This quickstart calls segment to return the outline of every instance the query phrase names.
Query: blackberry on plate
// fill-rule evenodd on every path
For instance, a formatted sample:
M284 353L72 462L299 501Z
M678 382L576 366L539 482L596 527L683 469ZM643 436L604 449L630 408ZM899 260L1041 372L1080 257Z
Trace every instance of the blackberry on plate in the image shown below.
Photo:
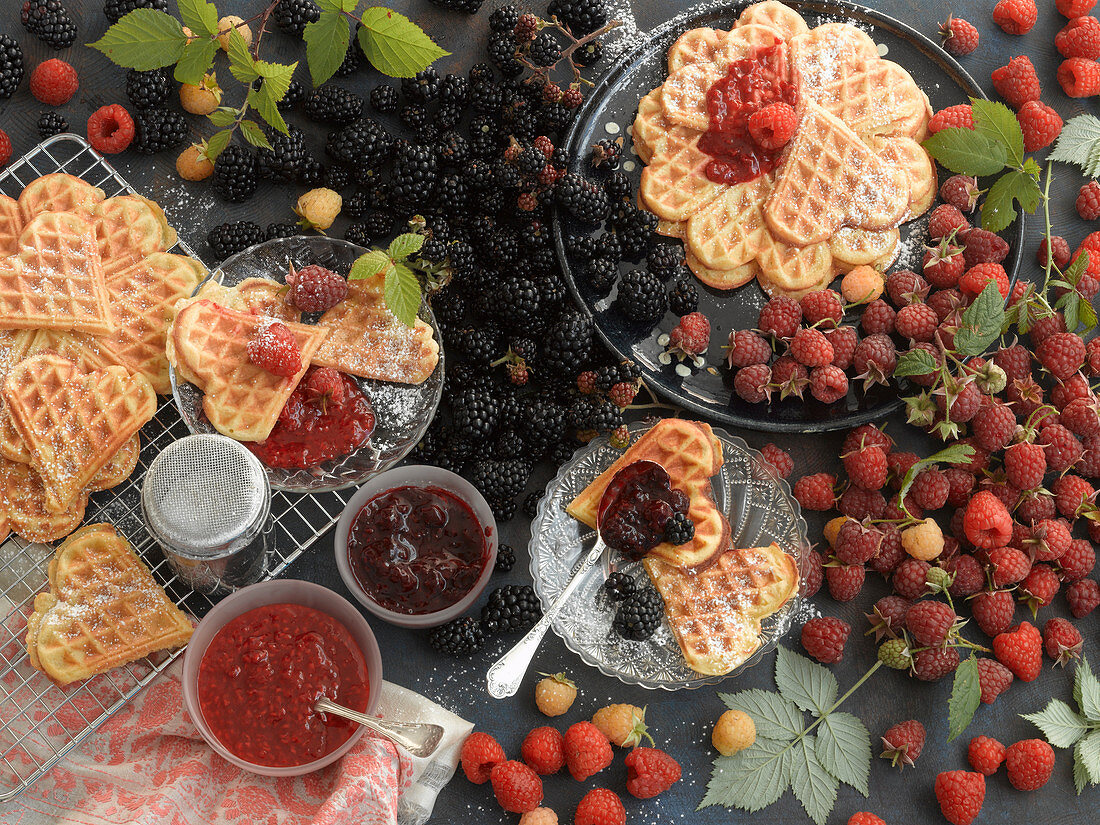
M316 158L310 155L306 155L300 162L297 179L297 183L308 188L315 188L323 185L325 178L325 168L322 162Z
M678 546L686 544L694 538L695 530L694 525L687 513L676 513L669 520L665 527L665 540L671 544Z
M305 103L304 112L307 118L317 122L346 125L356 120L361 115L363 100L357 94L341 87L326 84L315 90Z
M277 108L281 111L287 111L304 102L311 94L304 84L295 79L291 79L290 83L287 90L284 95L277 103Z
M255 192L258 186L255 154L246 148L238 145L230 145L215 160L212 181L213 190L224 200L231 203L240 203L249 199Z
M647 211L631 207L629 212L617 226L615 231L622 249L622 257L628 261L637 262L646 254L658 222L657 216Z
M606 191L597 183L575 173L567 173L556 183L555 192L557 203L580 221L587 223L599 223L607 217L610 211L610 203Z
M124 16L130 12L140 8L151 9L168 12L168 0L106 0L104 7L104 14L111 23L116 23Z
M585 361L590 357L592 350L593 325L591 319L584 315L576 312L569 312L564 315L550 327L546 334L543 345L542 362L551 374L575 376Z
M438 160L434 148L430 146L417 145L401 140L394 145L393 194L397 202L410 207L419 208L431 202L434 196L434 188L438 180Z
M24 0L21 9L21 22L25 29L39 40L56 49L63 49L72 46L76 38L76 26L61 0Z
M5 34L0 34L0 100L7 99L13 95L22 80L25 70L22 50L17 41Z
M625 172L620 170L616 170L610 173L605 183L605 188L609 197L613 203L632 199L633 191L630 181Z
M265 240L265 233L257 224L251 221L226 222L214 227L208 232L207 243L219 261L223 261L230 256Z
M272 12L272 18L278 28L288 34L298 37L302 37L307 24L319 20L321 11L314 0L279 0Z
M163 108L153 108L132 113L135 124L135 137L131 148L141 154L154 154L165 150L177 148L187 142L188 130L187 121L181 113Z
M582 234L578 235L566 235L564 242L565 248L568 255L577 260L582 262L591 260L596 257L596 242L594 237L588 234Z
M446 260L448 251L446 242L436 237L426 238L417 256L423 261L439 264Z
M540 501L545 494L544 490L537 490L528 494L523 501L522 509L527 517L532 519L536 517L537 513L537 509Z
M393 137L382 124L370 117L360 117L342 128L329 133L326 142L325 151L328 156L339 162L354 168L357 172L363 169L376 169L381 167L393 146Z
M543 616L540 603L532 588L527 585L507 585L492 591L481 613L481 621L486 634L493 635L524 629L533 625Z
M622 143L621 138L616 140L605 138L594 144L591 151L591 162L594 167L602 168L608 171L618 170L622 152Z
M480 622L470 617L461 617L431 629L429 633L429 643L433 649L441 653L456 657L470 657L484 646L485 638Z
M370 105L376 111L380 113L393 113L397 111L399 100L398 92L393 86L386 84L382 84L372 89L369 98Z
M401 93L412 103L424 103L432 101L438 97L441 83L438 73L434 67L430 66L411 77L401 79Z
M683 247L677 243L658 243L651 246L646 255L646 265L650 272L666 281L678 274L685 258Z
M172 90L171 78L164 69L156 69L148 71L139 71L131 69L127 72L125 90L127 97L136 109L145 109L162 106L167 102Z
M286 134L273 130L269 132L268 136L272 149L260 148L256 151L256 173L261 177L287 182L296 180L307 151L304 132L290 124Z
M520 12L515 4L506 4L494 10L489 17L489 28L493 32L511 35L518 23Z
M655 322L669 309L669 298L659 277L652 273L640 269L628 271L620 280L615 306L629 319L638 322Z
M471 385L457 390L451 399L453 424L457 435L479 441L486 440L496 429L501 415L498 403L491 388L478 385Z
M339 192L345 191L351 187L353 182L351 172L347 169L343 167L334 165L325 170L324 184L326 188Z
M581 37L599 29L608 22L609 14L609 6L606 0L552 0L547 10L547 16L555 16L568 27L575 36Z
M269 223L264 232L264 239L269 240L294 237L301 234L301 229L296 224L280 223Z
M686 274L679 274L674 280L668 294L669 307L674 314L681 317L696 311L698 307L699 298L697 289Z
M510 33L491 33L487 46L487 54L492 65L506 77L515 77L521 74L524 68L522 63L517 59L515 40Z
M636 591L636 585L634 577L622 571L617 571L610 574L604 582L603 589L610 600L614 602L620 602L633 595Z
M649 639L661 624L663 613L663 602L656 589L647 586L626 597L619 606L612 624L614 631L625 639L636 641L643 641Z
M500 459L483 458L473 462L468 473L468 480L489 500L502 500L511 499L523 492L530 474L530 467L524 460L516 458Z
M619 275L618 264L608 258L600 258L592 259L581 271L581 281L588 284L597 295L605 296L609 293Z
M59 113L55 111L44 111L39 117L36 124L37 131L40 137L44 139L68 131L69 127L67 120Z

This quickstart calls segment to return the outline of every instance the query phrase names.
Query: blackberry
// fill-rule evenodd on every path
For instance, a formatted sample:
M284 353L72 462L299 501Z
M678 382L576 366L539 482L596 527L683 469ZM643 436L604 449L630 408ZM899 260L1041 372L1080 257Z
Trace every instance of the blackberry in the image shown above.
M528 464L523 460L518 458L502 459L485 458L473 462L467 474L468 480L489 500L509 500L521 494L526 486L530 471Z
M489 17L489 27L492 32L511 35L517 25L519 18L519 11L516 5L512 4L508 4L500 7L493 11Z
M325 178L325 167L317 158L307 155L300 162L297 179L297 183L302 186L312 189L323 185Z
M686 544L694 538L695 530L694 525L689 516L685 513L676 513L668 522L665 527L665 540L671 544L679 546Z
M625 639L636 641L644 641L650 638L661 624L663 613L663 602L656 589L647 586L625 598L619 606L612 624L614 631Z
M455 214L460 213L465 209L467 197L465 186L461 178L456 174L450 173L440 177L437 187L435 202L436 209L447 214Z
M515 164L523 174L529 176L535 176L542 170L546 163L546 159L542 152L533 146L524 146L516 158Z
M230 145L215 160L211 186L221 199L231 203L240 203L249 199L255 192L258 186L255 155L245 147L237 145Z
M351 243L365 247L370 247L377 240L377 236L373 234L363 222L352 222L345 228L344 239Z
M595 389L601 393L607 393L614 384L620 381L618 365L606 365L598 368L595 372L596 376L595 385Z
M609 6L606 0L552 0L547 10L547 16L557 16L560 21L567 25L573 34L579 38L599 29L607 23L609 15Z
M373 207L371 203L371 194L369 190L365 188L357 188L350 197L344 199L342 206L342 211L346 216L352 220L361 220Z
M637 322L656 322L669 308L669 299L660 280L656 275L643 270L631 270L624 274L620 280L615 306L629 319Z
M678 274L685 259L683 247L677 243L659 243L653 245L646 254L646 265L649 271L665 281Z
M265 233L257 224L251 221L226 222L213 228L207 234L207 242L218 261L222 261L234 254L265 240Z
M481 621L485 632L490 636L527 628L535 624L542 617L542 610L539 601L532 588L527 585L509 585L493 590L481 613Z
M334 76L342 78L348 77L352 75L360 69L365 61L365 58L356 40L352 39L349 43L344 59L334 72Z
M539 110L539 120L541 131L548 135L561 134L572 120L573 114L560 103L546 103Z
M444 131L454 129L460 121L462 116L462 108L459 104L453 103L441 103L438 108L433 122L438 129Z
M319 20L321 11L314 0L280 0L271 13L272 18L278 28L291 36L302 37L307 24Z
M543 346L542 361L549 373L573 377L580 371L580 366L591 356L592 346L593 326L591 320L585 315L575 312L571 312L564 315L550 327L546 334Z
M68 131L69 127L67 120L59 113L54 111L44 111L39 117L36 124L36 128L40 137L44 139Z
M264 240L270 240L294 237L301 234L301 229L296 224L278 223L269 223L264 232Z
M470 617L462 617L429 630L429 645L438 652L455 657L470 657L484 646L485 638L481 625L478 621Z
M379 169L387 158L393 146L393 137L382 124L370 117L361 117L340 129L329 133L326 142L325 151L328 156L339 162L351 167L357 171L365 169Z
M376 111L380 113L393 113L397 111L399 101L398 92L393 86L386 84L382 84L372 89L369 98L370 105Z
M564 243L567 254L572 258L578 261L583 262L589 261L596 257L595 242L595 238L588 234L583 234L579 235L566 235Z
M681 274L674 280L671 288L668 293L668 299L669 307L674 314L681 317L696 311L698 307L699 298L697 289L687 275Z
M393 232L395 218L392 213L380 211L374 211L366 215L362 222L365 230L372 234L375 239L379 239L384 238Z
M606 433L616 429L624 423L622 409L608 399L598 399L593 402L593 406L590 412L590 428L600 433Z
M429 65L427 68L417 73L412 78L402 78L401 83L401 92L408 101L415 103L425 103L435 100L439 95L441 80L435 68Z
M538 505L545 493L543 490L535 490L527 495L523 502L522 509L527 517L532 519L536 518Z
M342 192L350 188L353 182L351 172L345 168L340 166L332 166L326 169L325 174L324 183L325 187L338 192Z
M305 85L297 80L292 79L285 94L277 103L277 108L281 111L288 111L305 101L310 94Z
M608 295L618 276L618 264L608 258L593 258L581 271L581 281L588 284L596 294L602 297Z
M468 141L460 134L454 131L447 131L441 135L437 144L440 163L456 167L464 166L469 156L470 150ZM463 175L465 184L465 176Z
M177 148L187 142L188 130L187 121L181 113L161 108L154 108L133 113L135 125L135 137L131 148L141 154L154 154L165 150Z
M429 461L435 458L442 450L451 437L449 426L441 423L441 419L436 418L431 424L423 436L410 453L410 457L414 462Z
M575 441L570 443L564 442L556 446L549 457L549 459L553 465L559 466L572 459L576 452L577 448L582 445Z
M656 215L644 210L630 207L630 211L626 216L616 227L615 231L622 249L622 257L628 261L637 262L646 254L658 222Z
M471 93L471 100L474 111L479 114L494 115L499 115L503 102L503 89L491 81L478 81L473 86Z
M139 110L162 106L168 102L172 89L171 78L164 69L156 69L142 72L131 69L127 72L125 90L127 97L135 108Z
M523 359L528 366L532 366L538 363L538 346L533 338L527 337L514 338L509 342L508 349L514 354Z
M469 125L470 146L471 152L474 157L491 160L502 146L503 138L500 132L500 128L492 118L484 115L480 115L473 118Z
M399 118L402 124L415 134L423 131L431 122L430 117L426 108L423 104L414 104L403 106L399 113Z
M554 312L560 309L566 298L566 288L561 276L555 271L540 274L537 283L540 292L543 308L548 318Z
M168 0L106 0L104 7L104 14L111 23L116 23L124 16L134 10L141 8L151 9L168 12Z
M360 96L346 89L336 86L327 85L319 88L305 101L304 112L308 119L318 122L335 124L342 126L352 123L361 115L363 101Z
M426 238L417 256L423 261L439 264L444 262L447 257L447 245L443 240L434 237Z
M451 399L453 423L457 434L475 441L482 441L490 437L497 427L500 416L499 406L490 388L474 385L470 385L458 390Z
M438 180L438 161L433 147L413 145L407 141L401 140L394 145L393 194L397 203L412 207L430 203L435 195L434 188Z
M512 519L518 510L518 504L512 499L493 499L488 502L495 520L499 524L504 523Z
M21 11L21 21L24 28L42 42L58 50L68 48L75 42L77 30L74 21L60 0L23 0Z
M590 40L584 44L573 53L574 62L581 67L590 67L599 63L603 56L603 44L598 40Z
M604 583L603 589L608 598L614 602L620 602L633 595L637 590L634 578L621 570L610 574Z
M23 77L25 70L22 50L17 41L5 34L0 34L0 100L9 99L15 92Z
M500 459L505 459L520 458L525 454L527 445L522 436L517 432L513 430L506 430L497 438L493 448L493 457Z
M470 68L468 75L468 79L471 85L481 82L492 82L494 79L494 74L491 66L483 62L479 62Z
M434 4L446 9L469 15L477 14L482 4L483 0L431 0Z
M519 188L523 182L523 177L521 172L514 166L501 159L494 167L493 180L495 187L502 189L511 190Z
M492 65L506 77L516 77L523 72L523 64L517 59L515 42L510 32L506 33L491 33L487 46L487 54Z
M608 171L618 170L622 152L622 139L605 138L592 145L591 162L594 167L602 168Z
M566 428L566 410L556 402L544 395L535 395L529 397L524 405L521 430L534 453L543 455L562 439Z
M613 203L632 199L633 190L630 181L625 172L617 170L610 173L605 183L605 188L609 197Z
M610 211L610 203L605 190L598 184L575 173L566 173L555 186L555 194L558 205L574 216L577 220L587 223L599 223L607 217Z
M268 136L272 149L262 148L257 149L255 163L257 173L260 177L280 181L289 182L297 179L307 151L304 132L295 126L290 125L286 134L271 129Z
M510 572L514 568L516 561L516 557L514 549L509 545L501 543L498 547L494 571L504 573Z
M468 103L470 96L471 83L468 79L460 75L451 73L446 75L442 80L439 87L439 98L441 102L457 105L462 108Z

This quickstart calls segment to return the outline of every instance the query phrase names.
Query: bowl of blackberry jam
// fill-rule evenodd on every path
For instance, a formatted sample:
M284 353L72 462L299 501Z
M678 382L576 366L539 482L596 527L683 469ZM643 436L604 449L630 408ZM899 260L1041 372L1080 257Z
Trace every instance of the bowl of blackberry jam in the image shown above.
M412 465L389 470L369 480L350 499L338 521L335 536L335 558L342 579L355 598L370 612L390 623L405 627L426 628L443 624L467 612L486 587L495 565L498 536L491 508L475 487L459 476L442 468Z

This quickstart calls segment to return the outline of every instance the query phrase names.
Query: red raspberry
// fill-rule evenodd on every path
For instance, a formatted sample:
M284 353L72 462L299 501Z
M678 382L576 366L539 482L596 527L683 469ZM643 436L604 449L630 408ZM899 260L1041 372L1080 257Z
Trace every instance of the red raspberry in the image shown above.
M1038 608L1049 606L1060 587L1060 582L1051 565L1040 563L1034 565L1019 586L1020 600L1028 605L1034 615Z
M1058 333L1063 333L1067 332L1064 315L1060 311L1053 314L1036 320L1030 329L1029 334L1032 344L1036 346L1051 335Z
M681 778L681 767L677 761L660 749L643 747L636 747L626 756L624 761L628 772L626 786L629 793L639 799L646 799L654 797L668 789Z
M1049 780L1055 761L1055 754L1051 746L1043 739L1029 739L1016 742L1008 746L1005 755L1005 764L1009 781L1017 790L1030 791L1039 789Z
M791 139L797 126L797 117L795 111L789 104L782 102L775 102L760 108L749 117L748 128L753 141L764 149L775 150L785 146Z
M886 456L885 452L879 447L872 446L857 450L845 455L842 460L846 471L853 484L865 490L878 490L885 484L888 471Z
M929 121L928 128L930 133L934 134L945 128L956 127L974 129L972 107L968 104L959 104L947 107L935 113Z
M991 548L1003 546L1012 536L1011 518L1003 503L988 491L980 491L971 500L965 512L964 527L967 539L977 548Z
M1011 593L1006 590L997 590L992 592L979 594L972 602L972 614L985 634L989 636L996 636L1006 631L1014 617L1015 605ZM1028 565L1019 574L1017 579L1015 571L1008 578L1018 581L1025 577L1030 565L1025 555L1022 563ZM1003 548L1011 552L1020 553L1012 548Z
M875 603L872 613L865 614L871 625L871 630L875 635L875 641L878 642L882 637L899 638L905 628L905 616L911 604L908 600L896 595L881 597Z
M953 467L944 469L944 474L949 484L949 491L946 503L951 507L960 508L965 506L972 494L975 483L975 477L961 468Z
M1062 582L1071 583L1080 580L1092 572L1096 560L1095 551L1091 542L1084 539L1074 539L1066 553L1058 560Z
M98 151L104 154L113 154L123 152L131 143L135 134L135 125L128 111L118 103L98 108L88 119L86 132L89 143Z
M1078 399L1084 399L1095 402L1097 399L1084 375L1077 374L1054 386L1052 390L1052 403L1060 410L1064 409L1071 402Z
M1082 513L1092 509L1096 493L1094 486L1081 477L1072 475L1065 475L1056 480L1053 486L1056 507L1059 513L1069 519L1075 519Z
M844 492L837 503L837 508L840 513L856 520L871 519L881 519L886 507L885 497L880 490L867 490L851 485Z
M809 384L809 372L805 366L799 363L791 355L783 355L772 364L772 386L779 391L781 400L792 395L802 399L806 388Z
M767 341L756 333L750 330L736 330L730 334L727 355L727 362L731 368L742 367L760 364L766 364L771 360L772 351Z
M256 335L247 345L247 349L249 361L259 367L281 377L292 378L302 369L302 360L300 347L297 340L285 324L278 321L272 321L259 328Z
M845 397L848 391L848 380L843 370L833 364L829 364L824 366L815 368L810 372L810 383L811 395L821 403L831 404Z
M989 551L989 561L993 571L992 577L993 583L996 587L1003 587L1022 581L1030 570L1031 562L1028 556L1020 549L1005 546L994 548Z
M995 283L1002 297L1006 299L1009 297L1010 287L1008 275L1001 264L989 262L977 264L965 271L958 282L958 287L964 294L975 297L981 293L991 281Z
M1018 109L1026 102L1040 99L1041 87L1033 64L1025 54L1012 58L1006 65L992 71L992 81L996 90L1012 108Z
M937 681L954 672L960 662L960 656L957 649L953 647L941 648L928 648L914 653L913 662L913 672L917 679L924 681Z
M896 524L890 523L884 523L879 526L883 535L878 554L870 560L871 568L885 576L889 576L898 566L906 556L901 539L900 530ZM901 513L897 517L904 517Z
M849 817L846 825L887 825L883 819L869 812L856 812Z
M1096 401L1090 398L1077 398L1064 406L1059 416L1059 421L1077 436L1082 437L1097 435L1100 431L1100 418Z
M852 326L841 326L834 329L824 329L824 334L833 348L834 355L832 364L842 370L846 369L851 366L852 360L859 338L856 328Z
M1071 19L1088 14L1095 4L1096 0L1055 0L1055 4L1058 11L1064 16Z
M851 601L858 595L865 581L865 568L861 565L843 565L839 566L828 566L824 569L826 581L830 595L835 600L841 602Z
M922 302L928 297L930 286L924 278L911 270L905 269L887 275L885 282L885 291L896 308L900 309L909 304Z
M1051 239L1054 255L1053 264L1063 269L1069 264L1071 256L1068 243L1064 237L1060 236L1052 236ZM1043 238L1038 248L1036 257L1038 265L1045 268L1047 264L1047 252L1048 246L1047 239Z
M964 239L965 244L964 253L965 264L967 268L983 263L1001 263L1007 256L1010 248L1007 242L999 236L979 227L974 227L967 232Z
M1081 633L1067 619L1055 617L1047 620L1042 632L1044 651L1057 665L1063 666L1070 661L1081 657L1083 645L1083 639Z
M992 704L1001 693L1008 689L1014 678L1010 670L993 658L978 658L977 663L981 696L981 702L985 704Z
M903 337L911 341L928 342L932 340L938 321L935 311L926 304L914 303L902 307L897 313L894 324L896 332Z
M709 321L703 313L693 312L681 317L677 325L670 331L669 349L680 352L690 357L698 355L706 351L709 345L711 326Z
M290 288L287 294L288 302L306 312L323 312L335 306L346 298L348 287L347 280L342 276L317 264L311 264L299 270L295 271L292 265L286 280Z
M492 736L486 733L478 731L470 734L464 742L460 752L460 760L463 771L470 782L477 784L483 784L489 781L492 768L506 760L504 750Z
M1100 183L1094 180L1087 183L1081 187L1075 202L1075 207L1080 217L1085 220L1095 220L1100 217Z
M1025 621L993 638L993 650L995 657L1011 671L1015 677L1026 682L1034 681L1039 675L1042 665L1042 642L1041 635L1037 628Z
M772 391L771 383L771 368L766 364L755 364L738 369L734 377L734 389L738 396L749 403L759 403L769 399Z
M1048 519L1043 519L1036 522L1031 528L1028 534L1028 547L1034 555L1035 560L1042 562L1056 560L1062 557L1068 549L1072 538L1069 527L1062 520Z
M306 377L302 383L304 391L309 400L315 403L324 411L331 407L340 407L345 401L347 389L341 373L332 368L315 368Z
M896 348L891 338L880 333L863 339L859 342L853 355L852 366L858 378L863 379L865 388L875 383L887 384L897 364Z
M962 232L970 228L969 222L958 208L947 204L941 204L932 211L929 217L927 232L932 239L939 240L952 234Z
M890 474L891 487L896 490L900 490L903 481L905 476L912 467L920 458L917 454L910 452L892 452L887 455L887 461Z
M1081 443L1067 428L1060 424L1050 424L1042 429L1038 437L1038 442L1045 448L1048 470L1057 473L1063 473L1070 469L1081 457L1083 450Z
M937 510L944 506L950 490L950 485L943 473L935 468L930 467L921 471L916 477L911 488L911 493L915 502L924 510Z
M923 256L923 277L934 287L943 289L955 286L965 269L966 263L962 248L944 238L934 247L926 246Z
M1038 12L1034 0L999 0L993 11L993 20L1002 30L1011 35L1021 35L1029 32L1037 20Z
M574 820L575 825L624 825L626 818L625 809L621 800L613 791L601 788L597 788L586 793L579 803L576 810Z
M842 443L840 453L844 455L868 446L876 446L888 453L894 446L892 439L878 427L872 424L865 424L857 427L848 432Z
M504 810L515 813L525 813L538 807L543 798L543 787L541 779L531 768L521 762L511 760L500 763L492 768L490 777L494 793L498 802Z
M919 645L937 647L944 643L957 618L953 609L944 602L925 600L916 603L909 608L905 618L906 627Z
M1009 382L1030 376L1031 366L1031 357L1028 349L1020 344L1015 344L1010 347L999 350L993 357L994 363L1005 371Z
M817 617L811 619L804 624L801 631L801 641L804 648L811 657L824 664L839 663L843 657L845 644L851 631L850 625L839 619L832 617Z
M1066 596L1072 615L1076 618L1082 618L1090 614L1100 603L1100 585L1095 580L1086 578L1072 583L1067 589Z
M813 511L826 511L832 509L835 503L834 488L836 484L836 477L827 473L817 473L800 478L794 485L793 492L796 499L803 508Z
M761 332L779 339L786 339L792 337L798 329L803 315L800 303L786 296L777 296L770 299L760 311L758 323L758 327Z
M6 165L10 160L12 153L12 147L10 139L6 132L0 129L0 168Z
M882 541L882 533L874 527L867 526L857 521L849 519L842 526L836 537L835 550L838 560L846 564L863 564L878 554Z
M1026 152L1034 152L1049 146L1059 136L1064 122L1055 110L1039 101L1033 100L1023 104L1017 113L1017 118L1024 135L1024 148ZM1093 64L1097 72L1096 78L1100 79L1100 65ZM1058 77L1062 77L1060 68Z
M776 471L780 478L787 478L793 470L794 463L791 455L774 444L770 443L765 445L761 449L761 455Z
M1075 98L1090 97L1100 93L1100 63L1081 57L1072 57L1063 61L1058 68L1056 77L1059 84L1067 96Z
M861 317L861 328L866 335L876 334L891 334L894 330L895 310L884 300L879 298L866 305Z
M613 385L608 392L608 398L615 404L620 407L624 408L630 405L633 401L637 394L638 388L634 382L622 381Z
M53 57L38 65L32 73L29 82L32 95L42 103L52 106L60 106L68 102L76 92L79 86L78 76L74 68L69 63Z
M943 816L953 825L970 825L981 810L985 796L985 777L980 773L957 770L939 773L935 779L934 791Z
M578 722L569 727L564 734L564 750L566 763L573 778L578 781L583 781L610 765L614 757L607 737L592 722Z
M1086 345L1086 366L1088 374L1093 377L1100 375L1100 338L1093 338L1088 341Z
M1066 380L1080 369L1085 362L1086 352L1085 344L1079 336L1070 332L1051 334L1036 347L1036 356L1039 361L1056 379Z
M521 753L523 761L539 775L549 775L557 773L565 764L563 735L553 727L543 726L534 729L528 733L521 746Z
M977 206L981 191L975 177L957 174L948 178L940 187L939 194L941 199L964 212L972 212Z
M961 555L952 561L944 564L945 569L949 569L955 579L948 588L952 598L967 598L978 593L982 588L985 582L985 575L979 562L971 555Z
M995 774L1003 761L1005 754L1005 746L997 740L989 737L979 736L971 739L968 748L968 761L973 769L986 776L991 776Z
M891 727L883 734L882 739L883 750L882 757L890 760L892 766L899 766L903 769L907 766L912 766L922 751L926 736L925 727L917 720L908 720L896 724Z
M832 327L839 323L843 317L843 304L840 294L830 289L826 289L809 293L801 298L800 305L805 322L811 326Z
M800 591L806 598L810 598L819 591L824 578L823 560L820 553L812 549L807 553L802 578L802 587Z
M978 29L966 20L949 15L946 21L940 25L940 33L943 38L943 48L951 54L960 56L970 54L977 48L979 41Z
M834 355L831 344L820 330L813 328L800 328L790 342L790 354L801 363L809 367L821 367L831 363Z
M991 452L996 452L1005 448L1011 440L1015 432L1017 424L1015 415L1010 407L1004 404L997 403L984 406L977 412L971 422L971 428L974 436L983 448Z
M927 584L927 574L931 567L927 562L913 558L909 558L902 561L894 571L891 581L892 587L897 595L910 601L914 601L928 595L930 590Z

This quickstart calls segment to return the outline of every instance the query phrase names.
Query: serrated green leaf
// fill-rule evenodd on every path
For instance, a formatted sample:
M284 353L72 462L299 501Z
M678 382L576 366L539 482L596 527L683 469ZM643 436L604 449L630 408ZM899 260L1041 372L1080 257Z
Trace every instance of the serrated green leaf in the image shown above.
M1088 773L1082 758L1077 754L1080 747L1080 743L1074 748L1073 776L1076 792L1079 796L1090 781Z
M1100 784L1100 731L1094 731L1078 741L1074 748L1074 766L1075 784L1078 784L1078 794L1083 788L1083 783L1078 783L1078 771L1080 765L1080 770L1091 784Z
M1079 325L1079 310L1082 303L1080 296L1075 292L1067 292L1059 299L1062 304L1062 308L1065 318L1066 330L1075 333Z
M1081 249L1079 253L1074 257L1069 265L1063 273L1065 281L1074 286L1078 284L1083 274L1087 271L1090 258L1090 252L1086 249Z
M384 7L373 7L365 10L361 18L362 26L358 34L358 40L366 56L373 66L381 72L392 77L411 77L429 66L436 60L450 53L440 47L417 25L400 13Z
M214 5L204 0L176 0L183 25L189 27L193 33L202 36L211 37L218 34L218 12Z
M258 88L249 89L248 102L267 123L284 134L288 133L288 128L282 115L277 108L277 103L282 99L289 87L296 64L291 65L273 64L257 61L256 69L264 79L262 85Z
M802 713L795 705L774 692L757 689L750 689L734 694L718 694L720 700L724 702L730 709L739 710L750 716L755 724L757 737L785 741L789 741L799 734L804 728Z
M222 129L209 137L206 141L206 157L213 162L221 153L226 147L231 139L232 133L229 129Z
M1032 213L1040 202L1042 194L1036 179L1027 173L1017 170L1010 170L999 177L989 189L982 210L982 228L992 232L999 232L1011 224L1018 216L1012 204L1018 204L1023 211Z
M955 334L955 345L958 352L965 356L975 356L983 354L999 335L1004 317L1004 300L995 281L990 281L970 306L963 312L959 331Z
M1057 699L1051 699L1047 706L1041 711L1029 714L1022 714L1021 717L1037 726L1052 746L1062 748L1069 748L1085 735L1090 729L1088 721L1077 713L1064 701Z
M1096 328L1098 321L1097 313L1091 302L1085 301L1081 301L1079 309L1079 322L1083 329L1083 333L1087 333Z
M893 376L898 377L903 377L917 375L926 375L935 371L938 366L933 356L927 351L923 349L912 349L899 354Z
M89 45L102 53L115 64L123 67L146 71L167 66L176 63L182 55L187 39L178 20L164 12L153 9L136 9L111 26L99 40Z
M242 135L248 143L254 146L266 149L272 149L271 143L258 124L254 120L246 119L241 121L239 125Z
M418 233L404 233L395 237L390 244L387 251L390 257L395 261L403 261L420 250L424 244L425 237Z
M338 12L343 11L341 0L316 0L317 4L323 11Z
M1005 147L1008 165L1021 167L1024 157L1024 143L1023 134L1019 122L1012 111L1002 103L980 98L970 98L975 131L1000 143Z
M1076 666L1074 684L1074 696L1083 716L1091 722L1100 723L1100 683L1094 675L1086 659L1082 659Z
M208 118L215 127L222 128L227 127L234 123L240 115L240 110L229 107L220 107L209 114Z
M177 82L200 86L204 77L213 67L214 59L218 46L217 41L206 39L195 39L185 46L181 57L175 67L173 74L174 78Z
M345 58L350 38L348 23L342 14L331 11L323 11L318 21L307 24L303 35L306 45L307 64L315 87L330 79Z
M825 718L818 728L816 750L818 761L834 778L851 786L866 797L868 793L868 781L871 758L870 736L862 722L852 714L835 712Z
M948 741L952 741L960 735L969 724L980 702L981 691L976 657L970 655L956 670L948 708Z
M395 263L392 269L387 272L384 287L384 296L386 305L390 312L409 328L414 326L421 303L422 293L420 281L414 271L404 263Z
M836 700L838 692L838 684L834 675L824 666L780 646L777 650L775 677L776 685L781 695L801 709L820 716L827 712Z
M1038 178L1042 173L1042 169L1038 163L1034 158L1029 156L1024 162L1023 167L1024 171Z
M382 250L374 249L363 254L353 263L348 276L348 280L358 280L386 274L393 267L393 263L389 256Z
M754 744L731 757L720 757L715 760L707 791L698 808L720 805L727 807L736 807L750 812L759 810L777 801L789 785L791 750L784 743L759 737Z
M997 173L1004 168L1007 157L1007 151L1001 143L973 130L960 127L949 127L940 131L926 139L922 145L936 161L952 172L980 177Z
M794 745L791 750L790 786L809 817L818 825L824 824L835 803L839 786L839 782L820 763L817 757L814 736L810 735Z
M255 67L255 62L243 37L237 28L233 27L229 30L227 40L227 53L230 63L230 72L235 78L243 83L250 83L260 76Z
M1100 176L1100 118L1089 114L1082 114L1070 119L1065 123L1053 149L1047 159L1078 166L1090 177Z

